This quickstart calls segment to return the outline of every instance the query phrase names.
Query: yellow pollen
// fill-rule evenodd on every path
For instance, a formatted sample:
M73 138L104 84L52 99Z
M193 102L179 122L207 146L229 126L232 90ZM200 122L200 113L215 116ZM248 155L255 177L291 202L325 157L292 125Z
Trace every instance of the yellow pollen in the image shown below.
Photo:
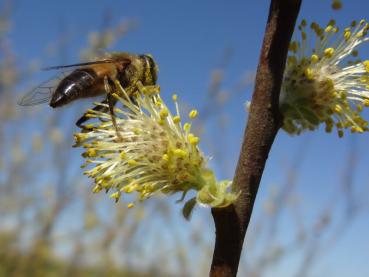
M109 195L111 196L108 197L115 199L119 199L120 197L120 192L116 192Z
M136 183L132 185L132 190L135 191L139 191L137 192L142 191L142 187Z
M333 26L330 25L325 28L325 32L328 33L331 31L332 31L333 27Z
M190 130L191 124L186 122L183 127L184 131L188 132Z
M128 205L127 203L127 208L129 208L129 209L133 207L134 207L134 203L129 203Z
M87 153L88 157L95 157L96 155L97 154L95 149L89 148L91 149L88 149L86 153Z
M155 184L151 183L147 183L146 188L151 191L154 191L156 187Z
M138 164L137 161L136 161L132 159L131 159L127 161L128 165L131 166L136 166Z
M369 107L369 99L364 99L363 104L364 102L365 107Z
M177 95L175 94L172 95L172 100L175 101L177 101Z
M155 104L155 105L160 107L162 104L162 100L160 99L156 99Z
M188 141L189 139L190 144L195 145L197 145L200 141L199 137L194 136L191 132L188 136Z
M369 81L369 80L368 76L361 76L360 78L360 82L364 83L368 83Z
M98 185L95 185L95 186L92 191L93 193L97 193L101 191L102 189L102 187Z
M360 127L358 126L353 126L352 129L353 132L362 133L365 131Z
M92 118L97 117L93 114L87 113L85 116L88 118Z
M361 31L357 33L356 37L359 38L361 38L366 34L362 31Z
M168 115L168 110L165 106L164 108L160 110L160 115L161 119L163 119L167 117Z
M173 122L177 124L178 123L181 121L180 115L179 117L178 115L173 117Z
M181 157L183 158L187 156L188 152L187 154L187 151L186 151L178 148L173 151L173 152L176 156Z
M335 112L337 113L341 113L342 111L342 107L340 105L336 104L334 108Z
M310 68L306 68L304 72L305 76L308 80L313 80L314 78L314 74L312 69Z
M311 62L314 63L318 62L319 58L316 54L313 54L311 57Z
M368 72L369 74L369 60L367 60L363 62L363 64L365 68L366 72Z
M106 189L110 189L111 187L111 186L107 181L103 180L102 179L101 184L102 188Z
M129 194L133 192L136 188L137 187L133 184L129 185L127 185L122 188L121 190L126 193Z
M330 58L333 56L334 52L334 48L326 48L324 51L324 53L325 57Z
M162 159L163 160L167 162L169 161L169 155L167 154L163 154Z
M78 134L74 134L74 138L77 143L78 143L86 139L86 135L81 133L76 133Z
M351 32L349 31L345 31L344 33L344 37L347 42L349 40L351 36Z
M189 117L192 119L196 118L198 114L198 111L197 110L193 110L189 113Z
M126 157L126 153L123 151L121 151L120 156L121 159L125 159Z
M334 81L331 79L327 79L325 83L327 87L328 90L333 90L334 88Z
M112 95L115 99L119 100L119 95L116 93L112 93ZM121 84L117 81L114 82L118 85L119 85Z

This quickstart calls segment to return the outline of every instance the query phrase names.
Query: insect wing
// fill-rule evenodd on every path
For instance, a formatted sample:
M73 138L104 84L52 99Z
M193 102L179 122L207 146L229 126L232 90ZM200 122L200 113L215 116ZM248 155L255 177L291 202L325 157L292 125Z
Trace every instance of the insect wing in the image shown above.
M23 106L31 106L40 104L48 102L51 98L59 82L63 80L68 74L77 68L86 66L90 66L99 64L116 63L118 62L121 65L125 66L131 63L131 61L125 58L121 59L115 59L107 58L105 59L82 63L66 65L47 67L42 70L60 70L65 69L59 73L57 76L50 79L42 83L38 86L26 94L18 101L18 105Z
M79 67L95 65L99 64L103 64L116 63L118 62L117 60L109 59L103 59L105 60L100 60L88 62L73 64L68 65L54 66L42 68L42 70L46 71L51 70L59 70L64 68L68 68ZM120 60L119 60L119 63L126 65L130 64L132 62L128 59L122 59Z
M42 83L27 93L18 101L18 105L23 106L31 106L40 104L48 102L51 98L55 90L55 89L61 80L66 77L66 73L62 73Z

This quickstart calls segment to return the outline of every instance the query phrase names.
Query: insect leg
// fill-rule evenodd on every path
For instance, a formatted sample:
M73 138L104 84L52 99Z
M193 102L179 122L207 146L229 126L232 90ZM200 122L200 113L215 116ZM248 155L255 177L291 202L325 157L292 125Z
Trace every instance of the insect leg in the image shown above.
M112 92L110 84L107 76L104 77L104 82L105 90L107 93L107 99L109 107L109 110L110 112L113 125L116 131L116 134L119 139L122 139L122 137L119 131L116 121L116 119L114 111L114 105L116 104L117 100L112 96Z
M85 113L84 113L82 117L80 117L76 123L77 127L84 129L87 129L86 126L82 125L84 123L88 120L91 119L87 116L87 112ZM91 109L95 111L106 112L108 111L108 108L106 106L98 105ZM108 100L106 99L103 101L101 102L104 104L108 104Z

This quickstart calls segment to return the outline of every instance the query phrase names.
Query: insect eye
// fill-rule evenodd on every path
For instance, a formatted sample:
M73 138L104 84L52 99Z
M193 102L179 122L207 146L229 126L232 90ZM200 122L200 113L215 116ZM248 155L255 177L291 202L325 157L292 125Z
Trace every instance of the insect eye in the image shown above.
M158 75L157 72L158 74L158 67L154 60L152 55L151 54L147 54L145 55L144 55L148 62L150 67L150 72L152 76L152 78L154 82L155 83L156 83Z

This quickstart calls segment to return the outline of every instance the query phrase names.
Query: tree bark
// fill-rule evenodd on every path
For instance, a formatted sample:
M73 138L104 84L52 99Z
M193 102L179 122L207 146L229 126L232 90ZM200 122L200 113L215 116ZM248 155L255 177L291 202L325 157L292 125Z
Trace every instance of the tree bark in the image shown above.
M240 154L233 182L233 190L242 192L234 205L223 209L212 209L212 214L214 219L216 231L216 238L210 276L236 276L244 239L250 220L261 177L272 145L281 123L279 111L279 96L289 45L302 0L271 0L269 14L262 46L251 105Z

